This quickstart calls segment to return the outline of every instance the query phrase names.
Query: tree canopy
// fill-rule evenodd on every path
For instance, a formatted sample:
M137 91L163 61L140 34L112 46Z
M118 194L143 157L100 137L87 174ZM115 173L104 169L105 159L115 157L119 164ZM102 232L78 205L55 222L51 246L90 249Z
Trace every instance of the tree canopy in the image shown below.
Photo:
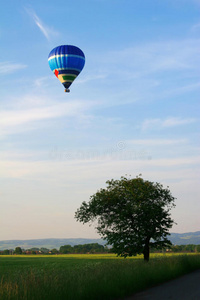
M22 254L22 250L21 247L16 247L15 250L15 254Z
M118 255L126 257L143 253L145 261L149 261L149 251L150 247L157 249L167 247L172 244L167 238L169 231L175 221L170 218L170 209L175 206L174 202L175 198L171 194L169 188L164 188L160 183L156 183L137 177L133 179L124 177L119 180L108 180L106 188L101 189L91 196L88 204L84 201L76 212L75 215L76 220L85 223L97 221L96 230L103 238L107 240L107 244L112 245L114 250Z
M64 254L75 253L103 253L105 250L104 246L97 243L93 243L89 244L84 244L74 245L73 247L70 245L65 245L60 247L60 253Z

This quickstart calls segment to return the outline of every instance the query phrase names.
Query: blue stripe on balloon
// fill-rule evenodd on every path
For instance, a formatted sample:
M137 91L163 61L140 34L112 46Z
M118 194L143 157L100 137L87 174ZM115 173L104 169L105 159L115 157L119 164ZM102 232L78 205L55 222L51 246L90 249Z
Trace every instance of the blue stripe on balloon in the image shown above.
M70 65L70 69L77 69L81 71L83 68L85 63L85 59L83 57L77 56L54 56L52 59L50 56L49 61L49 65L52 71L59 68L68 68Z
M58 70L59 72L59 74L70 74L79 75L80 71L78 70L64 69L60 70Z
M69 45L63 45L59 46L55 48L50 52L49 57L53 55L68 54L73 54L85 57L83 52L82 51L82 50L75 46Z

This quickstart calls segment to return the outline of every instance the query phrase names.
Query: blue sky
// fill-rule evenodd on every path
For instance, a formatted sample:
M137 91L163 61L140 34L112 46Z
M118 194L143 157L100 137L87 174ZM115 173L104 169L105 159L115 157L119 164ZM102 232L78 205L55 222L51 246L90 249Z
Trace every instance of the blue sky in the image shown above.
M100 188L105 186L106 179L118 179L126 174L134 177L142 173L144 179L162 183L164 187L169 186L173 196L177 198L176 206L171 215L178 224L172 228L171 232L187 232L200 230L199 173L200 154L199 149L200 31L200 0L194 0L117 0L31 1L5 1L1 6L0 35L0 205L0 240L42 238L98 238L94 228L75 222L74 213L78 207ZM48 55L52 48L64 44L76 45L84 51L87 62L82 72L72 85L70 93L64 93L64 88L51 71L48 65Z

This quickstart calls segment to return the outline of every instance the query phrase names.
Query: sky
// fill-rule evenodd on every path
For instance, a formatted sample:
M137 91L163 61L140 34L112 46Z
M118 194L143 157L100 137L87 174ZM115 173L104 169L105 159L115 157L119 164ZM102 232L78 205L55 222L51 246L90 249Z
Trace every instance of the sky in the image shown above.
M52 238L99 238L94 227L76 222L74 214L83 201L89 201L91 195L101 188L106 187L106 181L128 175L133 178L142 173L142 178L168 186L175 199L176 206L171 212L176 223L170 231L178 233L200 231L199 171L200 157L199 131L200 65L200 0L77 0L69 1L13 0L2 2L1 7L0 32L0 226L0 240ZM49 52L55 47L62 44L75 45L82 49L85 54L86 60L84 69L72 85L70 93L65 93L62 85L49 68L48 61Z

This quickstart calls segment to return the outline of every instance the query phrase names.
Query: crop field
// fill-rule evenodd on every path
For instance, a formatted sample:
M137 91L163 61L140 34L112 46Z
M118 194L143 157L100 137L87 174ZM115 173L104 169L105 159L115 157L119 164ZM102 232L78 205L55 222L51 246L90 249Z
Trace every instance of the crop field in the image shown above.
M200 254L186 255L152 254L149 263L145 263L142 256L135 257L126 259L117 257L113 254L91 255L85 255L68 255L48 256L40 255L0 256L0 299L5 300L10 299L17 300L43 300L47 299L66 300L84 300L121 299L151 286L179 276L200 268Z

